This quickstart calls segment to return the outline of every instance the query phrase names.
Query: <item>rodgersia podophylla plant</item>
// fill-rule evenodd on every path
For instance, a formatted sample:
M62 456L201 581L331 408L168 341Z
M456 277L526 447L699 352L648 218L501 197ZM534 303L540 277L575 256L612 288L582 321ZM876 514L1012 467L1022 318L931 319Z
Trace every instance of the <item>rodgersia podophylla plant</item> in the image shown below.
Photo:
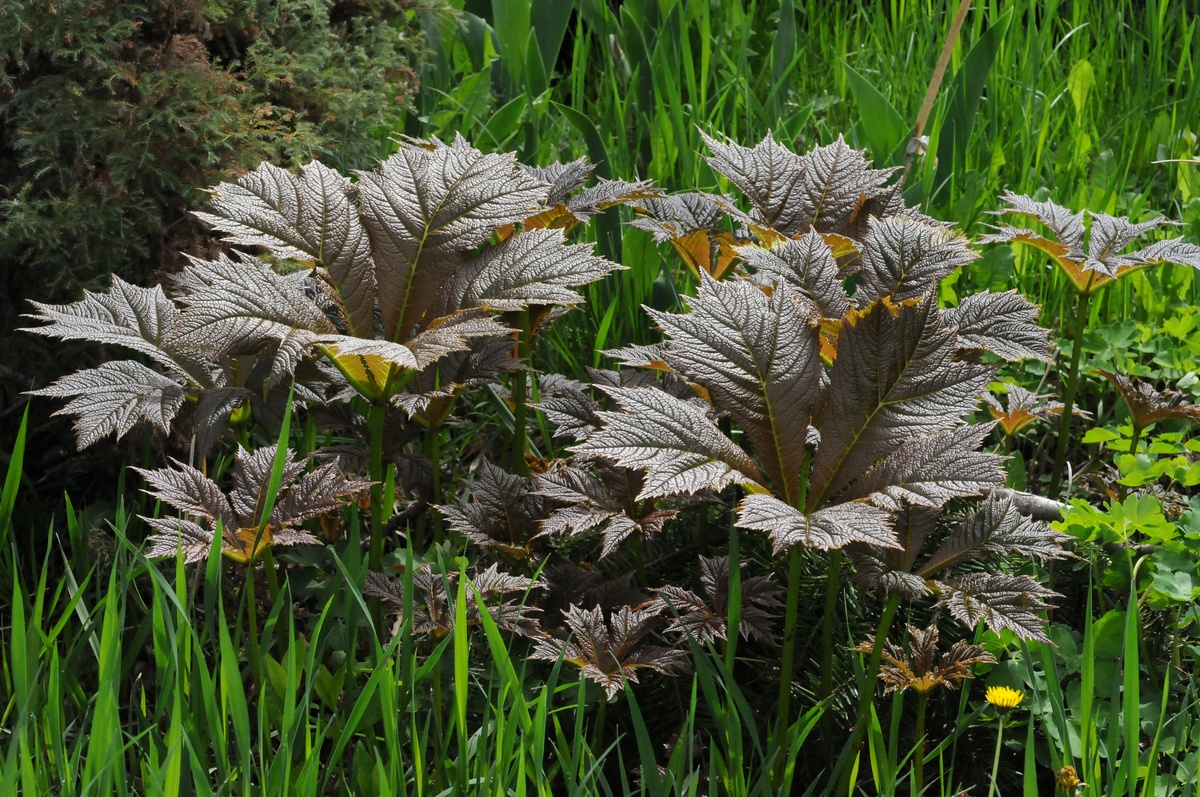
M1087 211L1076 212L1050 201L1036 201L1027 196L1006 192L1002 198L1006 204L996 215L1024 217L1038 221L1052 237L1047 237L1029 229L1003 224L999 225L996 232L982 237L981 242L1016 242L1032 246L1048 255L1067 278L1076 295L1074 314L1067 333L1072 343L1071 359L1063 383L1064 420L1061 426L1048 487L1049 497L1057 499L1066 462L1070 424L1079 380L1083 341L1091 298L1100 290L1131 273L1163 263L1171 263L1200 269L1200 247L1179 237L1164 239L1130 251L1136 240L1159 227L1178 224L1161 216L1134 224L1128 218Z
M638 669L649 669L670 675L686 669L686 656L682 651L661 646L640 644L653 630L664 623L661 608L651 605L638 607L623 606L615 610L607 620L599 606L587 610L572 605L566 612L566 623L570 631L570 638L564 642L549 636L539 640L531 657L553 661L561 658L579 667L584 676L601 685L610 699L622 688L626 680L637 682Z
M890 594L884 614L890 622L902 595L928 595L971 628L980 620L1031 639L1043 637L1036 614L1051 594L1031 578L989 570L958 575L954 565L983 556L1057 556L1059 536L994 499L950 536L931 557L924 549L944 536L938 521L949 500L980 497L1004 481L1003 458L980 449L993 424L972 420L1001 361L1047 357L1047 332L1035 325L1036 308L1014 292L967 296L957 308L941 310L934 295L941 279L977 258L963 234L905 208L888 172L868 169L864 157L839 141L799 157L768 137L753 149L709 139L711 166L745 194L748 210L729 197L697 195L639 203L648 225L672 241L700 232L715 242L686 313L647 312L665 336L662 344L617 352L627 366L668 373L693 387L686 396L656 384L600 387L617 409L597 411L599 424L573 451L645 474L637 499L681 498L737 484L745 493L734 522L741 528L765 532L790 561L779 709L787 717L799 602L799 571L807 551L830 551L823 670L828 678L836 601L845 549L855 550L854 562L904 559L888 573L910 572L911 578L874 579ZM916 510L929 517L929 533L913 536L903 518ZM737 268L719 268L726 248L739 260ZM702 227L690 221L701 206L708 214ZM721 216L732 219L733 231L717 231Z
M238 562L251 563L270 547L320 543L318 539L301 528L300 523L337 510L349 499L368 490L371 482L339 474L336 460L307 472L308 459L297 460L291 451L284 451L280 481L271 504L270 482L278 448L272 445L250 452L239 448L234 460L231 490L224 492L218 484L197 469L178 461L173 468L141 471L153 496L200 522L183 517L143 518L154 531L147 540L147 556L153 558L170 557L181 551L186 563L206 559L219 533L221 554Z
M534 657L570 661L611 696L642 670L681 671L683 643L723 641L731 664L739 637L774 644L774 617L783 614L778 715L788 721L801 600L825 606L821 654L822 691L830 695L837 599L850 566L860 586L886 596L867 678L872 680L901 599L928 599L971 628L979 622L1031 639L1045 639L1038 613L1054 595L1029 576L1008 574L995 560L1060 557L1061 537L989 493L1004 482L1003 457L981 449L993 424L974 420L1003 362L1047 357L1047 332L1035 324L1036 308L1014 292L968 296L952 310L938 307L938 282L977 257L962 233L905 207L891 171L873 169L842 141L797 156L769 137L753 148L709 139L710 163L746 200L700 193L664 198L645 184L608 181L580 191L589 171L583 162L529 170L507 155L485 155L463 142L410 142L380 167L350 180L315 162L296 175L266 165L216 190L203 218L245 251L189 264L169 292L121 283L69 306L37 305L38 333L121 345L143 356L72 374L40 393L68 397L82 446L145 421L167 430L188 405L201 453L216 444L236 407L265 416L290 396L364 441L367 482L287 455L277 504L269 512L256 501L275 449L238 453L229 494L194 468L145 472L154 491L189 517L154 521L153 552L203 558L221 528L221 550L249 562L267 545L316 541L299 525L371 485L370 597L412 620L414 633L436 639L453 632L457 617L535 638ZM575 289L619 267L565 241L564 231L611 204L634 204L640 225L677 247L700 280L684 312L647 311L663 342L615 351L621 371L593 371L593 385L542 374L538 408L572 446L567 460L546 462L530 476L519 438L511 472L486 461L444 501L438 488L441 430L461 390L509 374L514 437L521 438L528 344L539 323L583 299ZM765 535L788 564L786 586L720 556L699 558L700 593L638 566L596 575L670 530L698 499L711 503L726 489L741 490L734 526ZM384 524L396 503L384 485L413 488L421 468L400 460L410 442L434 485L425 496L450 526L449 545L474 545L489 568L473 575L440 574L431 561L414 563L412 596L381 573ZM801 596L805 560L826 563L825 594ZM563 590L546 588L563 571L580 575ZM859 684L864 706L873 691Z
M484 154L459 139L448 145L436 140L409 142L380 166L352 181L315 161L295 175L266 163L235 182L218 185L202 218L244 250L208 261L194 260L177 276L173 293L130 285L114 276L111 289L66 306L36 305L35 319L48 323L28 331L68 339L85 339L126 348L150 361L122 360L77 372L36 393L71 398L62 411L73 415L81 448L112 432L121 436L142 420L166 430L190 401L201 454L217 442L233 410L248 403L252 409L281 405L291 384L299 401L317 405L357 394L366 406L372 501L372 565L379 567L382 552L384 441L410 415L418 428L437 428L459 388L493 380L519 367L506 317L530 307L564 307L583 301L574 288L598 279L619 266L592 255L590 246L566 244L564 231L611 205L654 194L645 184L605 181L580 191L591 170L584 160L537 170L519 165L512 154Z

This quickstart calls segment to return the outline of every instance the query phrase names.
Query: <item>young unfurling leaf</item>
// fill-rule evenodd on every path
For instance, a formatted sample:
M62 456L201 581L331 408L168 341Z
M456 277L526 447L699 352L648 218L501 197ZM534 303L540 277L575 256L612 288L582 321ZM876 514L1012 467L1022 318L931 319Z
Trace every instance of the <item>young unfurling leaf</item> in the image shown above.
M676 515L676 511L659 509L654 501L639 500L641 474L600 463L597 476L582 467L568 465L554 472L534 476L538 495L553 503L565 505L552 510L542 522L539 536L577 536L593 530L602 532L601 558L613 553L625 540L636 535L647 539L660 532L665 522Z
M251 453L240 448L234 460L233 487L227 492L195 468L178 461L173 469L139 470L149 485L148 493L201 522L176 517L143 518L155 531L147 538L149 558L172 557L181 549L186 563L207 559L215 534L221 534L221 553L237 562L253 562L267 547L319 543L318 539L298 527L301 522L341 507L346 501L369 488L370 482L340 475L336 461L305 472L307 460L296 460L291 451L286 452L277 498L269 516L264 516L267 492L277 447L267 446Z
M1162 240L1130 252L1125 251L1138 237L1161 226L1176 223L1161 217L1138 223L1131 222L1128 218L1088 212L1092 222L1085 232L1084 212L1076 213L1052 202L1037 202L1028 197L1005 191L1002 199L1008 205L995 213L1030 217L1040 222L1056 237L1047 238L1031 230L1007 225L1000 226L995 233L980 237L981 242L1019 242L1031 245L1048 254L1069 278L1076 291L1087 296L1128 273L1160 263L1174 263L1200 269L1200 248L1180 237Z
M520 559L531 554L531 542L537 535L537 523L543 514L543 499L534 491L535 485L531 479L512 474L484 461L475 478L467 483L472 501L463 500L438 508L449 521L451 528L472 542L486 549L495 549Z
M1062 414L1064 408L1063 404L1054 400L1052 396L1035 394L1016 384L1005 385L1006 391L1006 404L989 395L985 396L990 414L996 419L1004 434L1010 437L1031 424L1040 420L1045 421ZM1090 417L1087 413L1076 409L1073 414L1079 417Z
M1192 423L1200 422L1200 406L1186 401L1186 397L1177 391L1171 390L1160 391L1150 384L1118 373L1107 371L1099 371L1118 391L1129 410L1133 427L1138 434L1148 425L1170 419L1186 420Z
M684 639L691 639L703 644L726 638L729 607L730 574L728 557L703 557L699 559L700 579L704 594L703 598L687 589L671 586L662 587L656 590L658 597L651 605L658 607L670 618L668 630ZM763 643L772 644L771 625L783 603L782 598L784 590L775 583L769 575L743 577L741 584L740 636L747 639L754 638Z
M675 674L686 670L686 658L684 652L666 647L640 644L644 638L664 622L660 607L648 606L635 608L626 606L616 609L607 621L599 606L588 611L572 605L564 614L571 636L565 641L553 638L538 639L531 658L552 661L562 658L580 668L582 675L600 685L610 699L624 687L626 681L638 682L638 669L652 669L664 674Z
M492 619L501 630L528 637L537 637L542 633L538 623L539 608L524 605L524 598L527 593L543 586L531 579L498 570L498 565L493 564L488 568L467 576L473 589L469 591L465 610L467 626L480 625L482 618L480 607L472 591L477 591ZM456 611L454 585L459 577L458 573L437 573L428 565L419 565L413 574L413 586L417 593L412 612L413 634L442 638L454 630ZM363 591L364 596L379 598L397 617L391 634L399 633L404 617L404 600L402 584L380 573L369 571Z
M996 663L996 659L981 646L959 639L945 652L939 656L937 652L939 633L936 624L922 630L910 625L906 627L910 641L909 651L889 641L884 646L882 657L886 664L882 665L878 677L886 684L885 693L911 689L922 694L928 694L939 686L953 691L965 680L973 677L970 666L981 663ZM855 649L869 654L876 643L872 637Z

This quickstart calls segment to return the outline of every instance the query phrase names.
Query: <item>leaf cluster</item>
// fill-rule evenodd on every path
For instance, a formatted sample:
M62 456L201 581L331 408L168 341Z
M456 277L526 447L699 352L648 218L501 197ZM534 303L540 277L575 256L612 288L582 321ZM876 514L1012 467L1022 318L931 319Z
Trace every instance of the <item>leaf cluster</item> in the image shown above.
M918 511L934 521L950 499L978 497L1003 482L1002 458L979 450L991 426L971 421L1001 359L1046 358L1046 332L1035 325L1036 309L1014 292L974 295L952 310L939 309L934 292L941 279L976 257L964 236L905 207L886 171L870 170L862 156L839 142L797 157L769 137L753 148L710 140L710 165L743 193L751 208L742 211L730 197L686 198L733 219L744 241L733 250L741 262L727 281L714 279L705 268L686 314L646 311L666 336L662 344L623 353L624 364L668 372L693 387L692 395L679 396L657 386L601 387L619 409L597 411L601 425L573 450L646 474L638 499L681 497L738 485L748 493L738 508L737 526L768 533L778 552L797 546L826 550L860 545L883 559L898 551L917 556L903 515ZM984 572L912 586L916 593L935 591L956 616L972 625L980 618L1034 638L1042 634L1032 613L1050 593L1030 579ZM1011 506L991 502L981 512L1021 539L1012 552L1054 555L1059 540L1043 525L1022 519ZM641 226L662 225L664 205L651 205ZM681 211L671 223L688 227ZM988 553L1009 550L996 541ZM956 558L943 556L933 572Z
M370 482L340 474L336 460L307 471L310 459L297 460L290 449L284 452L279 483L273 495L270 484L278 447L271 445L249 452L239 447L234 460L231 489L227 492L200 470L176 460L174 468L139 470L149 486L146 492L178 510L180 517L142 517L154 532L147 538L146 556L150 558L174 557L180 551L186 563L206 560L218 537L221 554L242 564L255 561L268 547L319 544L319 540L300 527L303 522L341 509L344 503L370 488Z
M122 436L140 419L167 430L186 400L194 404L195 429L202 454L211 448L239 404L269 404L293 378L301 402L320 404L355 393L433 424L448 412L446 403L460 388L490 381L519 366L512 356L511 329L497 315L531 307L565 307L583 300L574 288L602 277L618 266L590 254L589 246L566 244L562 228L547 228L538 219L569 201L577 222L604 205L646 193L647 187L609 181L579 192L589 170L577 162L570 169L530 170L517 165L512 155L485 155L460 139L448 145L435 140L411 142L373 171L360 173L355 183L316 161L294 174L265 163L236 182L215 187L208 209L197 216L227 234L226 241L263 252L192 260L177 278L175 295L129 285L115 276L110 290L68 305L37 305L35 319L48 324L29 331L66 339L84 339L126 347L154 361L161 373L131 360L68 375L42 393L73 398L64 411L74 415L80 448L111 432Z
M1018 242L1033 246L1049 255L1068 278L1076 292L1089 296L1128 273L1162 263L1174 263L1200 269L1200 248L1181 237L1164 239L1132 251L1127 251L1137 238L1162 226L1178 224L1160 216L1136 224L1127 218L1088 211L1074 212L1051 201L1036 201L1030 197L1006 191L1001 198L1007 205L994 214L1030 218L1040 222L1054 237L1048 238L1033 230L1002 224L996 232L980 237L981 243Z

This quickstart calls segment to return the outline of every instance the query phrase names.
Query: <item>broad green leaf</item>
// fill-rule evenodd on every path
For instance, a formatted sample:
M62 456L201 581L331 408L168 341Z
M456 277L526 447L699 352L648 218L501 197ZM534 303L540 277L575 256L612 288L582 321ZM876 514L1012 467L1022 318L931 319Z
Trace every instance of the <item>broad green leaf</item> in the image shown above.
M1077 117L1081 117L1091 92L1096 86L1095 72L1090 62L1085 59L1081 59L1072 66L1067 81L1068 89Z
M863 76L843 60L842 66L860 113L859 128L864 134L877 165L893 165L887 161L904 141L909 129L903 118L890 102Z

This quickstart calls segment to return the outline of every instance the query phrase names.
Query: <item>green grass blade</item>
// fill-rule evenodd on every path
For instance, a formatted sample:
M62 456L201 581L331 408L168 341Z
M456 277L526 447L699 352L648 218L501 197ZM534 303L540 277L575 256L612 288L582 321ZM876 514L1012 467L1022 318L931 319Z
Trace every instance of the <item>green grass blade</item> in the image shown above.
M843 60L842 65L854 99L860 109L859 129L863 134L872 153L875 166L880 167L894 165L893 155L899 150L901 155L909 130L902 116L878 89Z

